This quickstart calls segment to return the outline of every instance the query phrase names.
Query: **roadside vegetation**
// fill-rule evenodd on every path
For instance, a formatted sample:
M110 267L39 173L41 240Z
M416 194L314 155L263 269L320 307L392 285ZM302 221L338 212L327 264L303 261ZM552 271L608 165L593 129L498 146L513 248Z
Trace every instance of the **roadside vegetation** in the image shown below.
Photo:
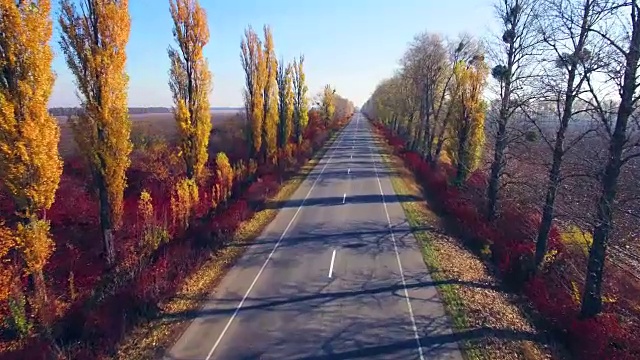
M262 39L249 27L239 49L246 76L244 120L219 123L211 115L209 101L213 78L202 50L209 40L206 12L197 1L170 0L174 42L167 52L171 62L169 87L174 101L172 130L165 136L151 136L145 131L135 132L127 106L126 48L130 22L127 1L85 0L78 2L63 0L57 22L62 32L59 41L67 63L75 77L82 108L72 111L65 125L76 146L63 157L57 151L61 135L60 125L45 108L53 85L51 40L53 29L50 1L0 1L0 270L0 351L2 359L78 359L129 356L127 344L149 350L147 336L160 343L169 341L152 330L161 315L197 306L197 302L179 299L202 296L241 253L231 245L251 241L276 213L261 207L267 199L291 195L313 162L309 162L353 113L353 104L333 92L321 99L325 107L309 107L303 55L288 64L276 59L275 42L267 25Z
M441 210L463 235L464 245L491 264L509 290L524 297L535 315L553 335L565 344L575 359L630 359L640 357L638 254L638 159L640 155L640 130L637 118L637 72L640 55L640 8L637 2L574 0L499 0L494 8L502 31L493 39L482 41L465 34L454 40L432 33L418 34L401 61L401 68L392 78L382 81L363 109Z

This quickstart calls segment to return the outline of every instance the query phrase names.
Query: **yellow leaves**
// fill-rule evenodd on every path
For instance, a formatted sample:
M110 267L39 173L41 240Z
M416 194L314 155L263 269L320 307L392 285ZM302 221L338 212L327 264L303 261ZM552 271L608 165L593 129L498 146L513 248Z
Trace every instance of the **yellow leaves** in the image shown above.
M79 11L71 0L62 0L59 22L62 29L62 37L60 44L67 63L76 80L80 99L84 106L83 113L70 121L76 142L84 155L88 159L100 193L106 193L108 210L109 216L107 223L103 223L103 228L117 227L121 220L123 203L122 198L126 180L125 173L130 163L129 156L132 150L130 138L131 123L128 115L127 90L129 78L126 73L126 46L129 40L130 26L130 19L127 0L88 0L89 6L83 5Z
M333 118L335 110L335 89L334 91L328 83L323 89L322 100L322 107L325 123L327 126Z
M24 260L27 268L31 274L40 273L52 253L54 249L54 244L49 235L50 226L48 221L44 220L40 220L33 218L27 225L18 224L16 235L16 245Z
M304 56L300 56L299 60L294 60L293 67L293 74L292 78L294 95L294 119L295 135L299 144L302 144L302 134L308 123L308 111L307 86L305 82L304 65Z
M0 301L6 301L11 293L12 285L16 278L15 267L9 256L11 250L15 248L16 242L15 234L13 230L5 226L1 220L0 223Z
M208 64L203 55L203 47L209 42L209 34L206 13L197 0L170 0L170 10L174 25L173 34L179 50L169 47L168 54L171 62L169 86L172 93L175 106L174 116L179 129L180 141L180 150L186 166L187 177L191 179L197 179L201 177L204 166L208 158L207 150L210 132L212 127L209 105L209 94L211 90L211 73L208 68Z
M482 97L488 74L488 68L481 56L476 56L473 60L465 61L459 61L454 64L453 73L454 84L451 93L451 106L454 106L450 123L450 140L447 144L447 152L449 157L454 160L456 164L461 164L466 174L476 169L480 161L485 139L484 132L484 120L485 106Z
M216 157L216 171L219 184L217 184L219 187L216 193L218 197L218 201L221 202L226 201L231 194L233 184L234 176L234 172L232 167L227 156L224 152L219 152Z
M185 229L188 226L194 207L198 203L199 197L197 184L194 179L181 179L176 183L171 196L171 202L172 218L174 226L178 226Z
M138 202L138 214L145 225L152 222L154 214L152 200L150 193L145 189L141 193Z
M264 94L265 108L263 128L263 133L267 158L271 160L275 158L277 150L278 109L278 96L277 71L277 62L274 47L273 37L269 26L265 25L264 30L265 43L264 44L264 55L263 59L266 76L264 83Z
M141 229L141 235L140 242L142 257L146 258L152 254L159 246L161 244L169 240L169 234L166 228L158 224L155 217L151 194L146 189L141 192L138 202L138 215L142 224Z
M54 77L51 67L53 55L49 43L52 32L52 24L49 17L50 7L49 1L38 1L38 10L34 12L29 2L17 7L15 1L0 0L0 46L3 50L0 54L0 82L7 85L0 88L0 176L13 198L18 208L28 216L36 211L49 208L52 204L62 170L62 163L56 151L60 135L57 121L47 113L47 104L53 85Z
M569 225L565 230L561 232L560 237L561 241L570 248L574 250L578 250L587 256L593 242L593 238L591 233L584 231L577 226L573 225Z
M265 56L260 39L250 25L245 30L245 36L241 42L241 58L246 80L244 98L247 111L247 119L250 124L250 138L252 155L256 155L261 151L262 145L262 136L264 116L264 106L265 102L264 93L264 85L267 80L267 67L264 58Z

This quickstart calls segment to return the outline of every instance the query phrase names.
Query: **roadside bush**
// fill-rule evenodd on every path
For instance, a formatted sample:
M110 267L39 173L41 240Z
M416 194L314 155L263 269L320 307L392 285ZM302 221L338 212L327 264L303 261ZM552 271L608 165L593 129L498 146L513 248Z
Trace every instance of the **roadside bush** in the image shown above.
M198 202L199 198L198 188L196 182L192 179L181 179L176 184L172 193L171 200L171 206L173 226L179 229L186 229L193 214L194 208Z
M138 201L138 215L140 223L140 240L141 256L143 259L148 257L156 251L160 245L170 240L170 235L167 227L160 224L157 220L155 214L151 195L147 190L143 190Z

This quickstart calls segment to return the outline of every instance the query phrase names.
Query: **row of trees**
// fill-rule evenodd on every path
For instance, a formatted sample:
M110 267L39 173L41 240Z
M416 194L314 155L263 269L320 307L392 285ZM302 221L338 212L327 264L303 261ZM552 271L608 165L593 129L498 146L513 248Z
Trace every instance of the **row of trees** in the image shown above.
M62 172L63 162L57 151L60 135L59 125L46 109L55 79L52 67L53 53L49 44L52 36L51 2L47 0L0 1L0 186L12 197L18 216L6 215L0 225L0 260L9 260L0 269L0 299L12 301L15 291L22 293L17 277L22 270L30 275L33 293L31 307L37 311L46 303L46 286L43 270L55 248L45 214L53 203ZM132 152L131 127L127 105L128 76L126 72L126 48L130 33L130 18L127 0L61 0L58 22L61 30L60 45L66 62L76 81L81 108L68 119L75 139L89 167L94 191L99 201L99 220L102 232L105 259L109 266L115 265L115 233L122 221L124 191L127 185L126 173ZM170 63L168 84L174 100L174 114L179 136L175 152L184 164L185 178L176 183L171 199L173 213L182 224L192 211L188 205L197 202L198 186L207 175L208 145L212 127L209 98L212 87L212 76L202 50L210 40L206 12L196 0L169 0L175 45L168 48ZM246 74L246 112L251 128L248 134L252 157L262 156L265 161L274 162L278 148L283 149L293 139L300 144L309 118L303 56L287 65L277 62L270 28L265 27L265 45L249 27L242 42L242 64ZM224 153L216 157L216 185L212 191L212 203L224 203L230 195L235 171ZM151 194L144 190L139 204L144 218L152 218ZM334 93L324 101L327 116L334 116ZM353 105L340 97L342 113L352 111Z
M262 40L250 25L245 31L241 44L241 60L245 75L245 86L244 95L249 151L251 157L259 159L265 163L275 163L278 149L284 149L290 141L300 144L309 120L309 106L308 91L304 69L304 55L287 64L283 59L277 61L273 36L270 26L264 25ZM338 95L330 85L326 85L320 99L320 109L326 128L337 115L347 115L349 111L353 112L353 105ZM340 101L344 114L335 114L336 101Z
M408 139L408 146L410 150L418 151L434 165L443 158L452 161L456 167L456 181L462 183L479 165L484 144L484 125L486 105L482 97L487 81L488 69L480 43L471 37L464 37L455 43L446 41L438 34L423 33L416 37L402 59L402 70L393 77L382 82L362 109L368 113L375 113L377 117L390 120L393 130Z
M479 165L485 133L490 137L489 180L486 192L486 216L490 221L498 215L499 201L503 195L505 170L511 161L510 148L515 142L541 137L551 157L543 204L540 210L542 217L536 237L535 269L539 269L546 254L549 234L555 214L556 198L562 182L568 178L562 171L567 153L591 135L596 133L602 140L602 161L595 173L599 184L592 232L593 244L590 248L581 311L583 317L592 317L602 310L602 282L606 254L611 235L619 179L623 167L639 156L636 109L639 98L637 73L640 54L640 8L637 1L593 0L498 0L495 11L503 29L498 37L483 43L466 36L455 42L447 42L439 35L426 33L418 35L402 59L402 69L392 78L381 83L362 109L391 124L394 131L406 137L409 148L420 152L435 167L439 161L451 161L455 165L459 184ZM490 71L493 80L490 84L496 95L490 107L481 94ZM558 120L552 132L543 127L540 120L543 115ZM493 66L489 72L482 54L487 54ZM539 135L532 137L527 127L539 130ZM578 131L570 131L572 125L580 125ZM486 113L490 122L483 124Z

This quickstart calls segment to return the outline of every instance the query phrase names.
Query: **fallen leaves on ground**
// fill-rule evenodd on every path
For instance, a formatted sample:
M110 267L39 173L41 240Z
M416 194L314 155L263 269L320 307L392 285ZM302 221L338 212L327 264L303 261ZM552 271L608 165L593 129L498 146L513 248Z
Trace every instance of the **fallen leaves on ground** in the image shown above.
M456 324L456 331L463 340L467 359L516 359L535 360L564 358L563 352L557 344L550 343L544 333L535 328L519 306L519 299L501 289L499 281L494 277L481 259L463 246L460 240L448 234L441 219L431 209L425 201L403 203L407 216L419 221L422 226L433 227L436 231L427 231L425 236L417 236L428 253L424 254L433 276L437 280L456 284L447 288L448 295L443 296L446 308ZM392 182L397 195L411 195L422 196L422 191L411 173L402 165L402 161L394 156L384 156L389 165L398 170Z

